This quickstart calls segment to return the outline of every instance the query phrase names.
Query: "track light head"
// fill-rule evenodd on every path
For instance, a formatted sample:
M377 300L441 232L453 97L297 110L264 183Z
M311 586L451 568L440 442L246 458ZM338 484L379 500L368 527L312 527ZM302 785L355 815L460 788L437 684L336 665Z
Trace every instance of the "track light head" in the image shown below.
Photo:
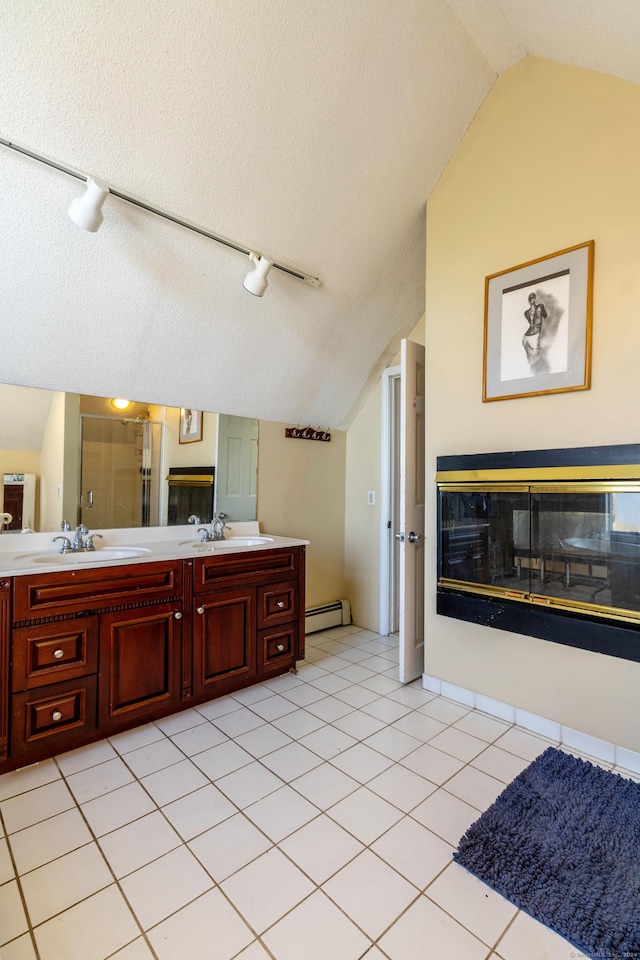
M267 276L274 263L263 256L259 256L252 252L249 255L250 259L256 264L255 269L249 272L244 281L243 285L246 290L257 297L262 297L268 285L268 281Z
M81 197L75 198L70 205L68 214L72 221L88 232L97 232L103 221L102 206L109 192L109 188L99 181L89 177L85 194Z

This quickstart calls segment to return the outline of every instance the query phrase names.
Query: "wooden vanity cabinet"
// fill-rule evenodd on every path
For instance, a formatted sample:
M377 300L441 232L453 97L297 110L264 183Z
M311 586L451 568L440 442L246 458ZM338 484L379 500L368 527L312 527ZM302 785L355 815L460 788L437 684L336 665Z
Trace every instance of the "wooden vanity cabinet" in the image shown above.
M0 582L0 772L44 758L221 695L290 669L304 654L304 546L203 557L27 575Z

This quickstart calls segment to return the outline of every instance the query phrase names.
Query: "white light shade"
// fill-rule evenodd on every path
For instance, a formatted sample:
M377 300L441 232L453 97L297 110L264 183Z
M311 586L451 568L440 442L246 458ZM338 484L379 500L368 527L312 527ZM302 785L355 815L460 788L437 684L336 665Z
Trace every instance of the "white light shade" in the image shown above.
M91 232L96 232L99 228L103 221L102 206L109 192L109 188L98 180L88 179L86 191L84 195L73 200L68 210L68 214L72 221L85 230Z
M268 285L267 275L273 264L273 262L264 257L258 258L252 255L251 259L256 263L255 269L249 272L246 277L243 285L246 290L255 296L262 297Z

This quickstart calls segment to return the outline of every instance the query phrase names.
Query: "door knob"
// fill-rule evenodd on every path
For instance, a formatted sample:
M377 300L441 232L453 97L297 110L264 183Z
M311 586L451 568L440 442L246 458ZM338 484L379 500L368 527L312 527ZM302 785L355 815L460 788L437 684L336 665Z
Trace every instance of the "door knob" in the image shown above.
M409 543L420 543L423 539L422 534L418 533L417 534L412 531L410 531L408 538Z
M401 542L404 542L405 538L404 533L396 533L395 536L396 539Z

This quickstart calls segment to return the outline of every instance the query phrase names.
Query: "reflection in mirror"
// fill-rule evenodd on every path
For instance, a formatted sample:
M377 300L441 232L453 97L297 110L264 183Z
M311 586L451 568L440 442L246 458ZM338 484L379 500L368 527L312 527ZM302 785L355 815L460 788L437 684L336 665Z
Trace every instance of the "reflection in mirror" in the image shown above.
M0 476L3 480L0 512L12 513L11 524L0 525L0 531L15 533L25 530L57 531L66 519L72 527L81 522L93 529L153 526L185 522L192 513L203 523L210 522L214 511L237 521L257 519L258 420L203 412L200 441L180 443L180 429L184 416L179 408L136 402L116 409L111 399L0 384ZM177 487L168 477L191 477L191 494L186 483ZM202 496L203 477L209 477L204 502ZM178 489L178 507L171 505L174 489ZM200 496L191 500L192 490L200 490ZM198 506L184 513L189 504Z

